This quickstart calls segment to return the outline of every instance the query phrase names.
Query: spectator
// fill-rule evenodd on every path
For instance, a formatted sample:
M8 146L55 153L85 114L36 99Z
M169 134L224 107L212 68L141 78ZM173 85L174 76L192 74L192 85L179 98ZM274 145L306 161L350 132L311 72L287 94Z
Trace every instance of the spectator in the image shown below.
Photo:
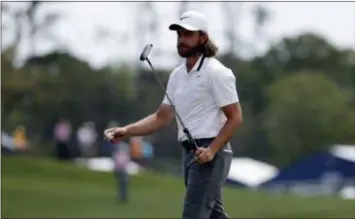
M101 147L101 155L104 156L110 157L112 154L112 147L110 142L106 141L104 141ZM109 121L111 122L108 122L106 129L107 127L107 129L113 127L119 126L118 122L114 121Z
M54 137L56 144L55 149L56 147L56 155L58 159L63 160L68 160L72 157L71 156L69 145L70 138L72 129L70 123L65 119L61 119L56 125L54 128Z
M130 147L132 159L133 161L138 163L141 164L142 162L143 157L142 148L143 140L142 142L142 137L138 136L134 137L133 136L130 140Z
M95 126L93 122L86 122L78 129L77 134L77 140L80 150L81 156L87 158L95 156L95 146L97 138L97 134L95 128Z
M17 126L13 134L14 145L16 149L17 150L21 153L26 152L28 149L28 140L26 136L26 131L25 127L20 125L21 126Z
M130 152L129 147L130 147L127 143L123 142L122 142L115 144L111 144L113 148L113 151L112 155L114 162L114 174L117 185L117 200L122 203L124 203L128 201L128 189L129 177L127 172L127 168L130 161Z

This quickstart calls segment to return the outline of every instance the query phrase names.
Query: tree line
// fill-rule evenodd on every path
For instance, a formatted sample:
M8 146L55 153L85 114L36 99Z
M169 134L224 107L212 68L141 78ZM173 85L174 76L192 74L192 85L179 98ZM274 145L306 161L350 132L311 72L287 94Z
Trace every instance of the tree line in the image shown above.
M324 149L334 144L354 144L355 140L355 52L351 50L342 50L332 45L322 37L311 33L305 33L297 36L284 38L275 44L263 55L248 60L237 57L232 54L218 56L224 64L232 69L237 79L237 86L242 107L244 120L241 128L231 141L235 156L247 156L266 161L279 166L285 165L309 153ZM97 70L90 68L89 64L63 52L55 52L42 56L34 56L28 59L22 67L13 67L14 47L10 47L2 53L1 67L2 91L2 130L10 132L19 124L23 124L27 128L29 137L41 151L50 148L53 126L61 118L67 118L75 128L85 121L91 120L95 123L99 132L103 130L109 121L115 120L122 124L127 124L152 113L161 102L163 94L151 73L144 69L131 68L126 66L108 67ZM151 136L158 158L179 158L181 151L176 139L176 122L167 128ZM171 69L158 71L158 75L162 80L167 81Z

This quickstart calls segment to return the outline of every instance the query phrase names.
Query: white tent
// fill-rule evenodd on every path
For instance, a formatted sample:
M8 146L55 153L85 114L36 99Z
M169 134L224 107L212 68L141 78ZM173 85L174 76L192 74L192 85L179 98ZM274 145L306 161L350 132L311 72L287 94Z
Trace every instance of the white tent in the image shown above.
M86 159L80 158L76 158L75 161L76 164L81 166L85 166L90 169L96 171L110 172L113 171L114 167L114 163L112 159L111 158L103 157L101 158L92 158ZM128 164L127 168L127 172L132 175L135 175L139 173L141 168L140 167L138 164L132 161L131 160Z
M334 145L330 150L330 151L333 155L345 160L355 163L355 145ZM355 199L355 178L354 180L354 184L352 185L346 185L340 192L340 196L345 199Z
M355 145L334 145L330 150L330 151L333 155L345 160L352 161L350 162L355 162Z
M243 158L233 158L230 171L229 170L228 181L233 183L233 182L244 185L248 187L255 188L260 184L274 177L278 172L278 168L269 164L249 158L245 157Z

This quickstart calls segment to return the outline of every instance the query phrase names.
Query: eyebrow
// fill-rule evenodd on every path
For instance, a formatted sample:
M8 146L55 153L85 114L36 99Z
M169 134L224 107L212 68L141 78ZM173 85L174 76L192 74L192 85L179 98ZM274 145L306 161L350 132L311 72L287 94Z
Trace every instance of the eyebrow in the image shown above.
M185 29L181 29L177 31L178 35L180 33L191 33L193 32Z

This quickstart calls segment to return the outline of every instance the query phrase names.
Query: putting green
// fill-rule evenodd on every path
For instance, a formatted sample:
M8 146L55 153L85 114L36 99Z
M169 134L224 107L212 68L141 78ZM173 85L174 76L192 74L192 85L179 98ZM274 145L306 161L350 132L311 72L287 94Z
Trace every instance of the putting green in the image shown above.
M129 204L122 205L115 202L115 183L111 174L91 171L77 167L71 164L64 164L49 160L26 158L2 157L2 217L9 218L55 218L75 217L88 218L123 218L132 217L147 218L180 218L184 188L182 179L175 178L170 176L147 172L141 175L131 178L130 197ZM281 195L275 195L230 188L224 190L224 196L227 211L232 218L249 217L271 217L275 218L296 217L331 217L336 218L355 217L355 201L343 200L336 198L305 198Z

